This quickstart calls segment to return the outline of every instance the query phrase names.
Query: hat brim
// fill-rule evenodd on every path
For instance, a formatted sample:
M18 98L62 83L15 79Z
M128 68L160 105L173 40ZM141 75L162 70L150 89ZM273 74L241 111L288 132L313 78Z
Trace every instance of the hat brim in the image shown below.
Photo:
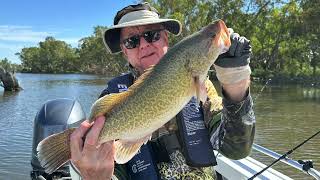
M120 30L125 27L129 27L145 25L156 24L163 24L165 29L175 35L179 35L181 32L182 28L181 24L178 20L172 19L155 19L152 18L148 19L144 19L133 21L128 22L113 26L107 29L103 32L103 41L107 49L110 53L117 53L121 51L120 44Z

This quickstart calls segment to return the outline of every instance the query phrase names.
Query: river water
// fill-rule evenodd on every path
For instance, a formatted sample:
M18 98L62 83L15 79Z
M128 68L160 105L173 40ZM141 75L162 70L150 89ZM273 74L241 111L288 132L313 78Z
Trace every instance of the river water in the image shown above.
M0 86L0 179L30 179L31 164L30 166L31 157L33 128L33 122L36 114L44 103L49 100L57 98L69 98L78 100L88 116L91 105L97 98L102 89L103 89L108 78L102 76L69 74L60 75L44 74L17 74L20 85L25 89L17 93L4 92ZM266 86L262 92L260 92L264 85L253 83L251 89L253 97L258 97L255 102L255 111L257 119L257 127L255 143L262 145L275 151L281 154L286 152L320 129L320 89L311 87L291 86ZM313 159L315 168L320 170L320 137L316 137L289 156L295 159ZM313 179L281 163L277 163L273 168L295 179ZM265 163L272 163L271 159L264 156L253 151L252 156Z

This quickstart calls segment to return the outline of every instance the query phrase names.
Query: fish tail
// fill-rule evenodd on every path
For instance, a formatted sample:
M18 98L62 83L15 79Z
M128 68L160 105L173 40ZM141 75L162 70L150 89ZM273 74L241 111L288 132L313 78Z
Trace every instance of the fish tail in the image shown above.
M38 153L37 154L38 159L41 165L45 170L46 173L51 174L64 164L71 158L70 143L70 137L71 133L75 130L75 128L71 128L64 131L60 133L49 136L43 140L38 144L37 149Z

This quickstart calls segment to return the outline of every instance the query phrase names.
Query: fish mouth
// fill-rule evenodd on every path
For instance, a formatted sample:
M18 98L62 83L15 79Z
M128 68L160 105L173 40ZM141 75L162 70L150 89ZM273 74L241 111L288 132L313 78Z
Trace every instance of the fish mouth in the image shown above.
M221 52L220 54L222 54L228 51L231 44L230 35L228 29L225 24L222 20L219 20L217 23L217 25L219 30L220 31L216 33L215 38L213 38L213 42L216 46L220 48Z

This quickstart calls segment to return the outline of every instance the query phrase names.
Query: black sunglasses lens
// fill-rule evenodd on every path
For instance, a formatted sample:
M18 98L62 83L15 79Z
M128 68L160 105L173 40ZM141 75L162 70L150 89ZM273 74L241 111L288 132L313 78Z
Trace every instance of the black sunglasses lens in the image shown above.
M124 46L128 49L132 49L137 47L140 43L140 38L141 36L149 43L155 42L159 40L160 38L160 31L162 30L156 30L152 31L149 31L145 32L141 35L135 35L124 40L123 41Z
M158 30L154 31L148 31L143 34L144 39L149 43L157 41L160 39L160 31Z
M135 36L130 37L126 39L123 41L124 45L127 49L131 49L135 48L139 45L140 41L140 39L139 35L135 35Z

